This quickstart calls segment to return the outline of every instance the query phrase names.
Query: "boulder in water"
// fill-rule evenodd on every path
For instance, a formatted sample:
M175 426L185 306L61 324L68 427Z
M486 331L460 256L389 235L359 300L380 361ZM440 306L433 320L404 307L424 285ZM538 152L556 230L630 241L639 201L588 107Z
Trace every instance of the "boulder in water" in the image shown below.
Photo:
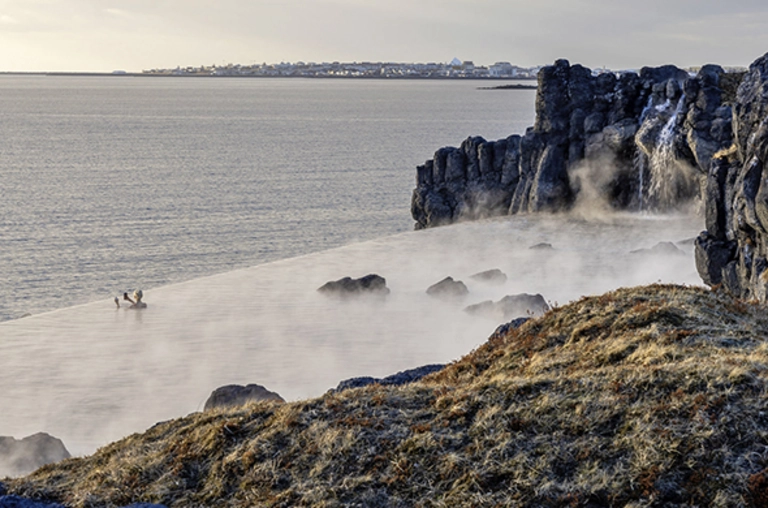
M680 255L685 255L685 252L680 249L672 242L660 242L651 248L643 248L630 251L630 254L639 255L671 256Z
M70 458L70 454L61 440L46 433L37 433L19 440L12 437L0 436L0 475L18 476L27 474L44 465Z
M481 282L493 284L504 284L507 280L507 275L503 273L500 269L490 269L470 276L471 279Z
M229 408L241 406L252 402L265 401L272 401L282 403L286 401L278 394L268 390L263 386L256 384L249 384L245 386L239 385L228 385L220 387L213 391L207 400L204 407L204 411L222 408Z
M449 276L444 279L434 284L428 288L426 292L431 296L443 298L460 298L466 296L469 292L465 284L461 281L455 280Z
M550 309L542 295L536 293L535 295L523 293L524 294L510 295L506 296L497 302L489 300L468 306L464 310L470 314L486 316L494 319L509 320L513 318L523 317L540 316Z
M319 292L334 296L342 297L357 296L366 294L383 296L389 294L390 290L386 285L386 279L376 274L370 274L363 277L356 279L345 277L336 281L329 281L318 289Z

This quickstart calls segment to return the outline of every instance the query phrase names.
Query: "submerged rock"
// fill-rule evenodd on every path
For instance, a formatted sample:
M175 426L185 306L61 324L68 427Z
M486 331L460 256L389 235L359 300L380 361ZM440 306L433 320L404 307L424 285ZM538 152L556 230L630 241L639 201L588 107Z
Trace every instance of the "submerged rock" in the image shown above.
M470 276L471 279L482 282L494 284L504 284L507 280L507 275L499 269L490 269Z
M465 308L465 312L476 315L480 315L495 319L508 320L514 318L526 316L528 317L539 316L543 314L550 309L542 295L538 294L524 294L509 295L496 302L490 300L471 305Z
M46 433L37 433L19 440L12 437L0 436L0 475L23 475L31 472L44 465L70 458L70 454L61 440Z
M228 385L220 387L213 391L207 400L204 407L204 411L222 408L241 406L252 402L265 401L271 401L283 403L286 401L278 394L268 390L263 386L256 384L249 384L245 386L239 385Z
M428 288L426 292L431 296L443 298L460 298L466 296L469 292L465 284L461 281L455 280L449 276L444 279L434 284Z
M342 297L355 296L366 294L377 295L384 295L389 294L390 290L386 285L386 279L376 274L370 274L358 279L353 279L350 277L345 277L336 281L329 281L318 289L319 292L330 295Z
M651 248L643 248L630 251L630 254L639 255L654 255L658 256L683 255L687 254L671 242L660 242Z

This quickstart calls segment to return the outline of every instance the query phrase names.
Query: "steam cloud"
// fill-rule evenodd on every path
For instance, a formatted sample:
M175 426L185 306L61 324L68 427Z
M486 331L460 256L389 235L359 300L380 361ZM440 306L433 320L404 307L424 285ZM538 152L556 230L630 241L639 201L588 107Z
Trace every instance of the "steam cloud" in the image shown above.
M162 421L200 410L211 391L225 384L258 383L290 400L319 396L341 380L357 376L383 377L403 369L455 360L481 344L501 322L461 311L465 306L518 293L541 293L551 304L563 304L584 295L601 293L616 287L661 281L698 284L690 241L702 228L700 217L623 215L591 213L588 221L583 214L523 216L461 224L390 237L169 286L145 292L146 311L116 309L112 301L98 302L0 324L0 353L6 366L0 373L0 384L4 387L3 410L0 414L0 434L21 436L44 431L62 439L72 454L92 453L97 447ZM346 276L358 277L373 272L384 276L392 293L382 302L370 299L343 301L328 299L315 291L323 283ZM471 294L461 302L451 302L430 298L424 290L449 275L466 283ZM470 279L470 275L493 268L501 269L509 278L503 285L491 285ZM663 255L629 253L633 250L650 248L660 241L676 242L679 251ZM533 250L529 247L546 241L553 250Z

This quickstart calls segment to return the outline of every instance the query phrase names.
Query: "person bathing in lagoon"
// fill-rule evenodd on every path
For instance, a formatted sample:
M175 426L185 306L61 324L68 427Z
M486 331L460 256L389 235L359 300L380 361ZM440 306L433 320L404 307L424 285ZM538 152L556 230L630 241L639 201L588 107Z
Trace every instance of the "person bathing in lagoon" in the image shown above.
M143 294L142 290L138 289L133 292L133 299L130 298L126 291L123 295L123 300L130 302L132 304L127 308L132 309L142 309L147 308L147 304L141 301ZM120 308L120 302L117 296L114 300L118 308Z

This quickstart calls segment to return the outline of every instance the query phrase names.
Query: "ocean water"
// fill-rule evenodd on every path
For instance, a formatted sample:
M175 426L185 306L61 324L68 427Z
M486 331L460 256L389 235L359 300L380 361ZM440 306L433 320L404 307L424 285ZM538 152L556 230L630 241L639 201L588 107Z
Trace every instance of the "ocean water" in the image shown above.
M136 287L150 288L410 230L410 196L415 180L415 168L441 146L458 144L470 134L495 139L524 131L534 118L534 91L477 90L483 82L348 80L0 76L0 295L0 321L92 301Z
M83 80L92 87L84 93L74 83L20 78L19 87L55 95L65 90L87 112L91 100L117 109L116 94L144 97L120 113L46 113L57 101L29 101L39 122L75 122L75 134L53 129L47 137L30 124L11 137L20 171L4 160L16 206L3 202L2 238L16 254L2 253L6 302L7 315L26 310L14 297L23 293L33 316L0 322L0 434L21 437L44 430L62 439L72 454L83 454L150 425L200 410L211 391L225 384L260 383L291 401L320 395L346 377L381 376L425 364L454 361L480 345L503 320L462 311L468 305L519 293L539 293L554 306L621 286L657 282L700 283L693 263L692 240L703 224L700 217L615 214L580 207L572 215L517 216L413 232L408 208L416 167L437 148L479 133L492 140L519 131L532 121L533 95L475 90L472 83L268 80ZM372 273L384 276L392 293L385 299L335 300L315 291L326 281ZM471 293L464 299L448 302L427 296L426 288L447 276L465 281ZM115 307L112 297L140 285L149 308L139 311ZM471 279L472 273L498 267L509 276L505 284L491 286ZM258 94L268 95L270 104L295 97L256 120ZM659 254L634 251L651 248L662 240L676 246ZM530 249L544 241L550 249Z

